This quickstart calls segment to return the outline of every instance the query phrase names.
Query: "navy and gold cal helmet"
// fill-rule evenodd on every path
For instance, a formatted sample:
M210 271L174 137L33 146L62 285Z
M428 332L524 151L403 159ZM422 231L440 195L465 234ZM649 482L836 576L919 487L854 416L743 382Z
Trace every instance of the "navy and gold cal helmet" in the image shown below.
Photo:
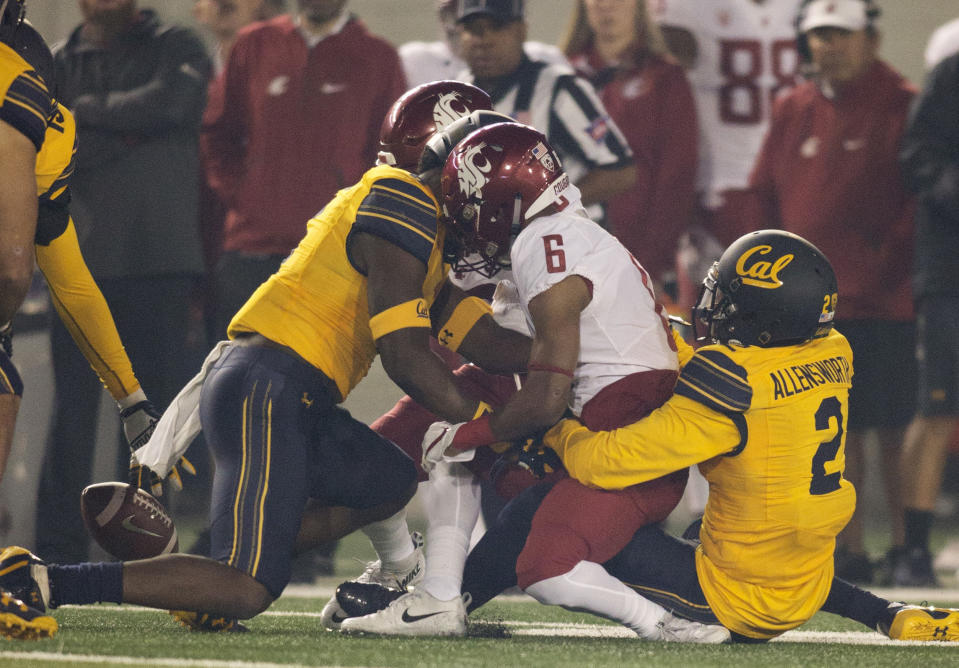
M699 300L693 314L698 340L710 339L715 342L764 347L794 345L829 334L835 317L837 297L837 282L832 266L823 253L812 244L797 235L780 230L761 230L744 235L729 246L705 277ZM705 335L699 336L700 325L706 328Z

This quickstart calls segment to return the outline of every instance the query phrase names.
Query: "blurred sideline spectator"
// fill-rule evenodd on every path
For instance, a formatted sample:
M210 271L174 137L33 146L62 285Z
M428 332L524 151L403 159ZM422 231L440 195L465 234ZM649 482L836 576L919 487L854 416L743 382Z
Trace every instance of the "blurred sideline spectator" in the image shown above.
M304 223L339 189L355 182L375 160L380 124L390 105L406 88L397 53L386 41L369 33L363 22L346 11L346 0L297 0L297 12L250 26L239 34L224 70L222 101L207 106L202 141L208 181L228 209L223 235L223 248L216 267L216 335L223 339L229 321L255 289L271 275L304 234Z
M670 52L687 67L699 119L699 156L697 178L698 199L691 230L680 239L678 302L684 310L692 307L705 273L727 245L749 230L743 225L749 200L745 192L753 165L769 123L772 105L776 97L796 84L798 67L793 23L800 0L658 0L653 4L654 18L661 27Z
M225 66L226 59L239 30L253 22L267 20L285 12L286 8L286 0L195 0L192 10L194 19L209 32L213 39L213 70L215 75L219 75Z
M138 10L136 0L79 0L83 21L55 51L57 95L76 117L78 141L71 207L84 259L112 310L119 334L144 390L161 411L189 377L193 365L185 340L188 324L188 295L203 271L197 224L198 133L211 64L200 38L189 29L163 25L153 10ZM36 522L36 549L56 561L78 562L87 559L88 539L76 503L82 488L90 483L101 390L84 357L72 343L68 329L57 319L52 319L50 340L55 384L54 407L39 487ZM125 479L129 452L124 438L119 439L116 475Z
M626 138L610 117L591 84L576 75L569 66L550 64L531 60L524 51L523 46L527 33L523 0L460 0L457 18L461 54L470 69L467 79L491 95L494 109L543 132L560 158L570 179L578 188L593 220L604 223L603 203L613 196L623 193L635 184L636 170Z
M675 262L678 238L685 229L691 213L694 197L698 129L694 98L684 69L669 56L660 29L650 20L646 0L577 0L561 46L576 71L594 85L611 117L623 132L636 157L637 181L628 191L610 198L607 204L607 223L610 230L643 264L654 280L658 298L665 298L664 286L675 284Z
M223 93L221 75L226 59L240 29L256 21L267 20L283 13L286 7L285 0L196 0L193 7L194 18L213 37L213 74L209 84L207 107L218 107ZM199 208L199 219L205 271L203 285L200 292L193 301L198 312L193 318L203 321L204 347L209 347L225 335L222 328L217 328L215 313L215 296L213 288L213 273L222 248L222 233L227 211L224 205L207 182L204 157L201 152L201 166Z
M892 570L893 584L899 586L936 586L929 545L929 535L936 503L942 483L946 456L959 422L959 308L959 286L955 283L959 270L959 98L959 52L942 59L929 74L911 112L900 154L901 163L908 186L917 196L915 255L913 286L917 315L917 335L916 358L920 369L917 413L907 429L899 468L908 473L903 480L905 543L898 551L900 558Z
M459 38L456 24L457 0L438 0L435 5L441 31L441 39L433 42L413 41L401 45L398 49L408 84L410 88L432 81L441 80L455 80L464 76L467 68L466 64L459 55ZM555 46L536 41L525 41L524 50L531 60L555 63L565 63L566 59L560 49Z
M914 201L905 189L897 158L914 87L878 56L880 37L877 25L879 11L873 0L813 0L803 5L799 18L800 50L808 55L812 79L779 100L750 182L763 214L752 222L753 227L782 227L815 243L834 262L839 288L836 328L848 338L855 357L856 372L852 382L847 430L845 477L864 490L864 442L871 431L878 437L894 545L902 545L903 530L898 462L904 427L912 417L915 393L914 327L910 287L910 259L913 237ZM840 536L836 554L838 575L848 581L870 583L873 568L865 552L861 506Z

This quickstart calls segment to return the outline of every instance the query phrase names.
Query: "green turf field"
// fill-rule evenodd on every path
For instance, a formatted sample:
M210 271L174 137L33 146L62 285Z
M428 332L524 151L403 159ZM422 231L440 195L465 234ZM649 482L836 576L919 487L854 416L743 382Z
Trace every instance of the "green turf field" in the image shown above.
M166 613L142 608L110 605L62 608L54 612L61 629L55 638L39 641L10 641L0 644L0 666L62 666L66 665L243 667L288 665L311 666L561 666L825 666L846 668L850 666L959 666L959 644L895 643L854 623L821 612L807 625L765 646L691 646L640 641L620 627L592 617L541 606L523 597L503 597L474 613L468 638L451 639L348 637L326 631L319 625L319 612L337 579L328 579L313 587L295 586L267 612L248 622L249 634L202 634L180 629ZM956 605L959 600L935 602Z

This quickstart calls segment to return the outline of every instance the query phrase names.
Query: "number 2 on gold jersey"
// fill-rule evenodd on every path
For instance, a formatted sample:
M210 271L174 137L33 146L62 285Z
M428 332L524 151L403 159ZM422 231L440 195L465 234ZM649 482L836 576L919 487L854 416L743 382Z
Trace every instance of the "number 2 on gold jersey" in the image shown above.
M842 407L838 398L833 395L824 399L815 413L815 427L817 431L823 431L831 429L831 420L835 419L836 434L831 440L821 443L812 459L812 477L809 490L811 495L824 495L840 489L841 471L837 471L827 474L825 468L826 462L832 461L837 457L844 431L842 425Z

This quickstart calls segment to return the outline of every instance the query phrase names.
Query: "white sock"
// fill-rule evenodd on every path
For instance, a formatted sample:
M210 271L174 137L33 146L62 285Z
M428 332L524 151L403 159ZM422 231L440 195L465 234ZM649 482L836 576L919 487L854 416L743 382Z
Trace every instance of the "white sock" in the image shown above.
M600 565L593 562L581 561L569 572L530 585L525 591L539 602L549 605L558 605L571 610L586 611L623 624L645 638L656 638L656 625L667 612L663 607L643 597L612 576Z
M402 562L414 553L414 549L407 521L406 509L402 509L391 517L366 525L361 529L368 538L386 570L394 570L399 566L403 566Z
M474 475L461 464L442 460L430 473L430 484L425 487L424 505L428 519L428 528L426 544L426 574L420 587L439 600L447 601L460 596L463 572L469 548L470 536L480 514L480 484Z

